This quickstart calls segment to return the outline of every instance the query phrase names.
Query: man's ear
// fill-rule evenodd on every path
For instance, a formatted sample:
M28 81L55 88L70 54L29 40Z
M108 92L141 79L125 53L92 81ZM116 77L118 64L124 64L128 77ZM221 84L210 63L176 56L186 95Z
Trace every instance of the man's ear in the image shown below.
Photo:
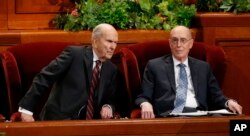
M190 44L189 42L190 46L190 50L192 48L194 43L194 39L191 39Z
M92 47L95 48L96 48L96 39L91 39Z

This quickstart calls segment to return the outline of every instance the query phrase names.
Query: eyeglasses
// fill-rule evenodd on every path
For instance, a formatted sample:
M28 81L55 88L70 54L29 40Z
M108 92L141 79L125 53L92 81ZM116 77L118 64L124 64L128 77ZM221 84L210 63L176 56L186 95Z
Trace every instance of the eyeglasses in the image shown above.
M177 38L174 38L170 39L170 40L173 45L177 45L179 41L181 45L184 45L185 44L193 38L190 39L182 38L179 39Z

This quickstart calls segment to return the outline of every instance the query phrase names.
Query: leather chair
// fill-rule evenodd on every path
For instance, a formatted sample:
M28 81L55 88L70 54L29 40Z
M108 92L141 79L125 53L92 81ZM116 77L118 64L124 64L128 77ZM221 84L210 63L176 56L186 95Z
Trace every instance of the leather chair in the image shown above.
M125 85L127 92L129 96L130 102L132 109L135 109L134 102L137 96L141 90L141 82L143 75L144 69L149 59L151 59L165 55L171 53L168 40L159 40L157 41L152 41L139 43L120 49L119 53L121 58L122 66L122 70L124 75L125 81ZM210 65L212 69L214 74L218 81L220 86L222 86L224 78L226 67L226 57L224 52L222 48L214 45L208 45L204 43L194 42L193 48L191 50L189 55L200 60L207 61ZM137 107L137 109L132 111L130 115L131 118L140 118L140 111Z
M0 54L2 67L5 79L9 111L10 115L12 115L10 119L12 121L20 121L20 113L17 112L18 108L18 103L23 96L29 88L35 75L54 58L59 55L66 46L70 45L69 43L57 42L37 42L35 43L30 43L18 45L9 48L5 51ZM38 103L34 112L35 119L37 118L47 98L50 91L48 90L44 96Z
M0 122L4 122L5 121L5 117L1 114L0 115Z

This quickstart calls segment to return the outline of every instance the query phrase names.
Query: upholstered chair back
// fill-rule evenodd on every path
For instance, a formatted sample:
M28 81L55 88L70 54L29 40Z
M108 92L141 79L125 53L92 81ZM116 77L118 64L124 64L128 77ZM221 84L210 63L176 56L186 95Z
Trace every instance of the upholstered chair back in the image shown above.
M29 88L35 75L45 66L49 64L55 57L59 55L66 46L70 45L69 43L57 42L37 42L35 43L30 43L18 45L9 48L5 51L1 53L1 62L5 79L7 92L8 105L10 114L17 112L18 108L18 103L27 91ZM38 102L37 107L35 111L35 116L36 118L45 102L47 98L50 91L47 91L43 98Z

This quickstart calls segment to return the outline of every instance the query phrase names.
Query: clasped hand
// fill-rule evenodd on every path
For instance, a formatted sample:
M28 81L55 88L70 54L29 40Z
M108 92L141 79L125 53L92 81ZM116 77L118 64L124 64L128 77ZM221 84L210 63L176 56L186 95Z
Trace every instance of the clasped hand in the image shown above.
M141 105L141 117L142 119L146 119L155 118L155 115L154 114L152 105L148 102L143 102Z

